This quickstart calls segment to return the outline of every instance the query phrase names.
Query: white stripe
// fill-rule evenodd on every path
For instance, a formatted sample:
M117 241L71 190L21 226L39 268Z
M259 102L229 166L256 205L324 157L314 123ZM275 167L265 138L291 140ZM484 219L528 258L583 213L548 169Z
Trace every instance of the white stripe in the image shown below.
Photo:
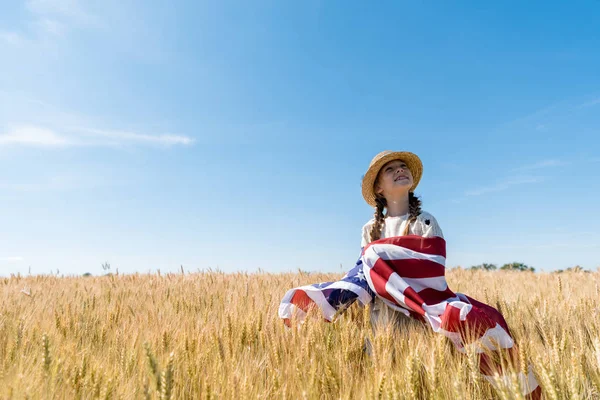
M431 288L436 290L443 291L448 288L447 282L445 276L441 275L443 276L424 278L402 278L408 286L412 287L417 293L424 289Z
M445 312L449 302L453 302L458 299L455 296L454 298L450 298L446 300L436 304L426 305L428 304L423 304L422 308L426 311L425 312L433 316L439 316L443 314Z
M402 294L409 286L404 279L399 276L396 272L392 272L389 277L387 282L386 283L386 290L391 294L390 290L397 291L401 293ZM401 298L404 298L403 294Z
M495 388L500 389L501 384L509 388L513 387L512 386L512 380L515 376L519 384L519 387L523 390L522 393L525 396L531 393L539 386L532 369L530 364L528 370L528 374L526 377L521 371L517 374L507 374L495 376L491 376L482 374L486 380L488 380Z
M514 341L502 327L497 323L496 326L487 330L483 336L476 341L465 346L465 350L470 348L473 352L482 353L491 350L496 350L512 348L514 345ZM499 347L495 347L497 343Z
M468 349L476 353L481 353L489 351L493 351L503 349L508 349L514 347L514 341L502 327L498 323L496 326L487 330L480 338L472 343L465 345L464 344L459 333L455 332L450 332L441 328L435 329L433 330L450 338L456 346L458 351L462 353L466 353ZM439 317L433 317L434 320L439 320ZM500 344L497 348L494 343ZM428 319L432 317L425 315Z
M364 262L364 257L363 259L363 272L365 276L365 280L366 279L369 286L375 293L378 297L382 297L378 295L371 278L371 268L367 265Z
M365 260L373 263L368 265L372 267L379 257L385 260L398 260L411 259L428 260L439 264L443 266L445 265L445 257L438 255L432 255L411 250L398 245L388 244L376 244L369 247L365 252L363 259L363 263Z
M462 339L460 334L456 332L451 332L440 328L438 323L438 329L434 331L447 337L452 341L456 348L459 352L463 353L465 352L463 348Z
M283 319L291 319L295 315L298 322L301 323L303 322L307 314L307 313L293 304L288 302L289 303L281 303L279 307L279 317Z
M396 273L392 273L389 279L386 283L385 288L386 292L398 302L402 306L409 308L405 303L405 295L404 297L403 292L405 285L401 279Z
M465 321L467 315L473 307L470 303L466 303L459 301L458 297L454 297L440 303L429 305L423 304L422 307L426 313L425 316L428 321L435 332L442 333L447 336L456 335L460 338L461 337L457 333L449 332L441 328L441 317L446 311L447 307L451 306L460 309L459 318L460 321ZM456 343L459 348L463 346L460 341Z

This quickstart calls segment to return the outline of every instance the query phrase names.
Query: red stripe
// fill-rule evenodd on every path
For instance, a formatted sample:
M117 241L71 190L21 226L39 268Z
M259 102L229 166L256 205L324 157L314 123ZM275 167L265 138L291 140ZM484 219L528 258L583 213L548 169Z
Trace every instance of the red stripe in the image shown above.
M315 303L314 302L303 290L296 290L290 302L305 312L308 312L308 307Z
M480 312L484 314L493 321L497 323L510 335L511 335L510 331L506 322L502 314L497 310L493 307L465 295L465 296L473 306L479 310Z
M448 287L446 290L442 291L430 288L426 288L418 292L419 295L423 300L426 305L432 305L440 303L445 301L450 298L452 298L456 296L454 292L452 292Z
M305 312L308 312L309 308L316 305L312 299L302 290L297 289L289 302ZM291 322L289 318L285 318L284 323L286 326L291 327Z
M460 328L461 323L460 318L460 309L452 306L448 305L445 310L441 317L441 328L447 331L452 332L458 332Z
M399 246L418 252L433 255L438 255L446 257L446 243L443 238L437 237L426 238L415 235L408 235L404 236L396 236L396 237L380 239L369 244L365 249L374 244L391 244Z
M529 400L538 400L542 399L542 393L541 386L537 386L536 389L526 396L526 399Z
M417 259L403 259L401 260L385 260L396 273L404 278L427 278L445 276L445 267L442 265L433 261Z
M441 327L447 331L460 333L463 344L468 344L478 340L490 329L496 327L496 321L492 320L487 314L477 307L475 306L467 313L465 322L460 320L460 309L454 306L448 305L444 313L441 317L442 321Z
M387 299L395 304L399 303L386 291L386 284L390 276L394 271L387 265L385 260L378 259L373 267L369 272L374 288L378 295Z
M411 287L407 287L403 293L405 297L404 302L409 307L415 312L421 315L425 315L425 312L422 307L423 303L423 300L417 292Z

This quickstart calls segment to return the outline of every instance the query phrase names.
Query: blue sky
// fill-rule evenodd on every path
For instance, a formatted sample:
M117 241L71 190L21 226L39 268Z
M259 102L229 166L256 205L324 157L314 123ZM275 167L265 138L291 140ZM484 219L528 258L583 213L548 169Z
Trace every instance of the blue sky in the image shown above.
M444 230L448 247L448 266L520 261L544 271L578 265L595 270L600 264L600 214L597 210L600 168L600 2L452 2L365 2L315 1L195 2L24 0L1 5L0 22L0 274L59 271L63 274L102 273L101 264L106 261L121 272L216 268L224 270L307 270L340 271L351 267L359 253L361 227L373 214L360 195L360 180L373 156L383 149L415 151L424 161L424 176L417 193Z

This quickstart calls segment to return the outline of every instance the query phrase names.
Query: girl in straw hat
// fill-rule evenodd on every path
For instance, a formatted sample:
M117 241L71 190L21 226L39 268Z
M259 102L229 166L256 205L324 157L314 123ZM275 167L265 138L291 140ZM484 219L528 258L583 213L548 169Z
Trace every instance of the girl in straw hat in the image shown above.
M374 217L363 226L362 231L361 249L377 239L408 235L416 235L426 237L443 237L442 231L434 217L421 209L421 200L413 193L421 178L423 169L422 163L418 156L410 152L403 152L383 151L373 158L367 171L362 180L362 194L367 203L375 208ZM371 312L371 320L374 325L393 323L396 327L406 324L417 324L416 320L407 317L386 306L380 299L376 297Z
M504 317L499 311L462 293L455 293L448 287L445 274L446 243L439 225L432 215L421 210L421 201L413 194L422 176L422 163L414 153L384 151L374 157L362 181L362 194L367 203L375 208L375 217L363 226L361 255L354 268L337 282L325 282L297 287L287 291L280 304L279 315L287 326L292 326L292 319L301 322L312 307L318 307L327 321L332 321L357 299L363 305L373 303L370 316L373 327L384 325L407 328L409 324L415 324L443 335L450 339L459 351L465 352L470 349L479 355L479 369L485 378L496 387L509 382L517 382L523 396L528 399L539 399L542 392L530 365L524 364ZM366 349L370 353L370 344L367 340Z

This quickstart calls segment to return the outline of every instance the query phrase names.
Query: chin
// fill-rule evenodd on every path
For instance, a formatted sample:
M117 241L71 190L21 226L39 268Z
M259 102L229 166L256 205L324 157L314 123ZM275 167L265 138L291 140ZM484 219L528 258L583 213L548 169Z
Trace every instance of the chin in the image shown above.
M394 184L394 188L397 189L405 189L407 190L411 188L413 184L413 182L407 181L405 182L397 182Z

